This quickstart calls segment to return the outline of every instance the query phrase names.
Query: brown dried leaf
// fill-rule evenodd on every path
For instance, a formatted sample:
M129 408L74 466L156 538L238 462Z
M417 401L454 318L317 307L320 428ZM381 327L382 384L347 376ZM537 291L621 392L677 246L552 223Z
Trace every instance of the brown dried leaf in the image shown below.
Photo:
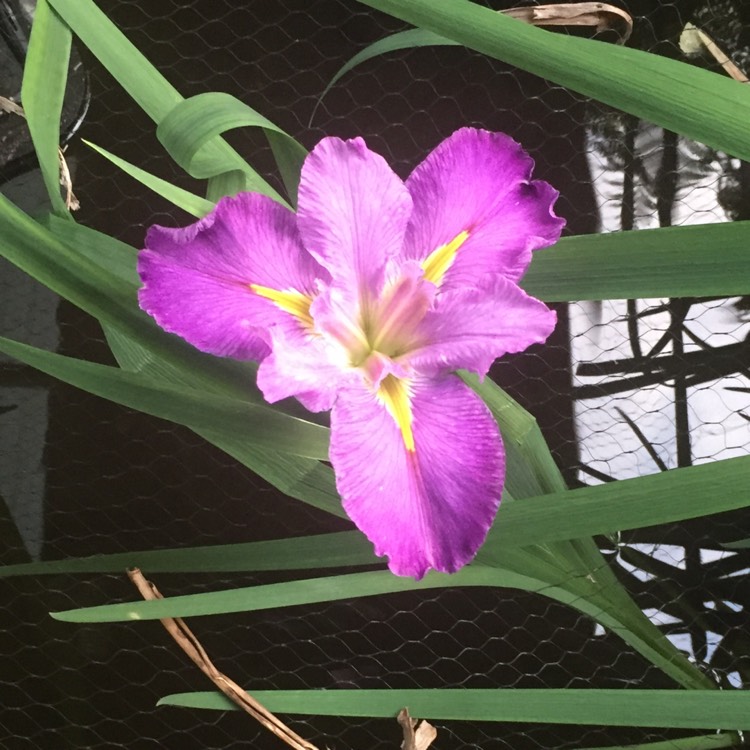
M618 34L618 44L624 44L632 33L633 23L632 17L626 12L610 4L594 2L583 2L579 3L563 3L509 9L501 12L512 17L533 25L544 26L591 26L596 28L597 32L612 30Z
M424 720L420 722L410 716L407 707L398 712L397 721L402 727L404 739L401 745L401 750L427 750L437 736L437 730L430 724Z

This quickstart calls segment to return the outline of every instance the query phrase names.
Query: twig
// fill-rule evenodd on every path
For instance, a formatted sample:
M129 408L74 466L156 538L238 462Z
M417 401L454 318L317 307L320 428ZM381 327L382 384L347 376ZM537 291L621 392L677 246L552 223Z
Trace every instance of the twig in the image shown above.
M195 636L181 618L162 618L161 623L179 646L198 667L217 687L227 697L295 750L319 750L316 746L299 736L236 683L222 673L216 668ZM154 600L164 598L153 584L146 580L138 568L127 570L129 577L145 600Z

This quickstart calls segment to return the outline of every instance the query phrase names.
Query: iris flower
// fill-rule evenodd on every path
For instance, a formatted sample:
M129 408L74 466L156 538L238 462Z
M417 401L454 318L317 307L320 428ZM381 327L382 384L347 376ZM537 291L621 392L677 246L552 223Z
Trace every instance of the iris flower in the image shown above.
M484 377L495 358L545 340L555 326L555 313L517 286L536 249L555 243L564 223L551 209L558 193L545 182L530 180L533 161L515 141L504 135L465 127L443 141L403 183L380 156L369 150L362 139L323 138L302 165L296 214L261 194L245 193L222 199L208 216L182 230L152 226L139 258L140 304L164 329L180 336L202 351L221 356L260 361L256 383L269 403L293 396L311 411L331 410L330 459L345 510L396 574L421 578L430 569L453 573L472 559L485 538L499 506L504 479L504 452L497 424L483 401L454 373L461 367Z

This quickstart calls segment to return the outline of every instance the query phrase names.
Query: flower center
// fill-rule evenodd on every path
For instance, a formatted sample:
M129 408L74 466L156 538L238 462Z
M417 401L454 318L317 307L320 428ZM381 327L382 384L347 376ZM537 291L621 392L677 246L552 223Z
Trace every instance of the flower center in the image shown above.
M416 329L431 305L434 294L434 286L425 280L421 268L407 268L398 279L387 286L379 299L372 304L368 313L362 315L361 327L367 344L367 350L360 353L360 357L364 362L373 352L391 359L395 359L407 353L412 348Z

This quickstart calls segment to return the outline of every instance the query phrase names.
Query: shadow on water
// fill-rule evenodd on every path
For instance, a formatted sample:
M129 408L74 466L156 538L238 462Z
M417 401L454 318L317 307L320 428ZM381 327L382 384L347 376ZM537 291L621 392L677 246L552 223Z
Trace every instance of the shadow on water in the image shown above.
M378 59L349 74L324 100L310 129L306 126L320 92L344 60L402 24L339 0L236 4L226 0L150 3L105 1L98 4L184 95L222 89L242 98L310 147L323 135L363 136L404 175L441 139L466 123L511 133L535 156L536 174L562 192L558 208L573 235L608 229L600 195L613 196L621 229L652 220L654 200L659 224L673 219L680 190L678 160L692 146L601 109L555 86L459 48L423 49ZM16 519L3 525L3 562L38 554L47 560L103 552L258 540L338 530L351 526L286 498L188 431L118 407L3 362L0 434L10 435L0 490ZM250 689L362 687L672 687L668 679L586 618L545 599L512 591L455 591L409 594L197 621L192 626L220 667ZM279 747L244 718L153 707L163 694L207 687L201 676L180 657L158 624L75 626L51 622L47 611L137 598L124 575L19 579L4 583L3 704L0 739L3 748L178 748ZM744 372L744 340L714 342L690 320L693 301L664 300L649 306L634 300L610 315L636 349L615 355L602 337L596 354L576 347L594 329L583 311L559 307L560 325L548 344L495 366L491 375L535 414L570 484L611 479L620 470L609 456L595 458L597 447L581 427L591 416L587 386L632 444L625 452L672 461L649 434L648 416L624 419L636 395L619 389L628 378L649 376L655 386L667 382L664 411L674 434L674 466L693 462L695 443L683 445L698 427L686 419L691 388ZM744 569L747 553L721 554L719 543L749 536L747 518L738 514L698 524L632 533L601 544L645 610L658 610L668 633L724 677L746 674ZM84 68L90 80L92 103L78 134L176 183L197 189L163 156L150 122L81 48L82 68L67 105L71 128L86 99ZM141 189L74 139L68 151L83 222L138 246L149 223L186 224L189 218ZM3 333L78 357L112 362L96 322L3 269L2 284L20 295L3 319ZM453 723L440 729L440 746L540 748L623 744L680 735L623 729ZM629 4L636 19L635 44L673 56L684 21L705 12L706 3ZM400 736L394 721L307 719L294 722L301 735L332 747L394 747ZM701 151L698 161L721 171L720 204L730 220L747 204L747 166ZM283 580L280 575L220 577L161 575L157 584L166 595ZM271 155L256 133L235 132L228 139L261 170L271 171ZM16 121L11 128L18 155L6 160L5 180L28 176L28 142ZM0 72L11 95L19 91L18 49L7 43ZM643 343L648 336L667 336L661 348ZM746 44L750 20L742 15L740 41ZM666 321L646 330L638 327L660 315ZM0 119L0 137L10 132L6 115ZM652 177L646 154L659 165ZM23 194L40 193L30 180Z

